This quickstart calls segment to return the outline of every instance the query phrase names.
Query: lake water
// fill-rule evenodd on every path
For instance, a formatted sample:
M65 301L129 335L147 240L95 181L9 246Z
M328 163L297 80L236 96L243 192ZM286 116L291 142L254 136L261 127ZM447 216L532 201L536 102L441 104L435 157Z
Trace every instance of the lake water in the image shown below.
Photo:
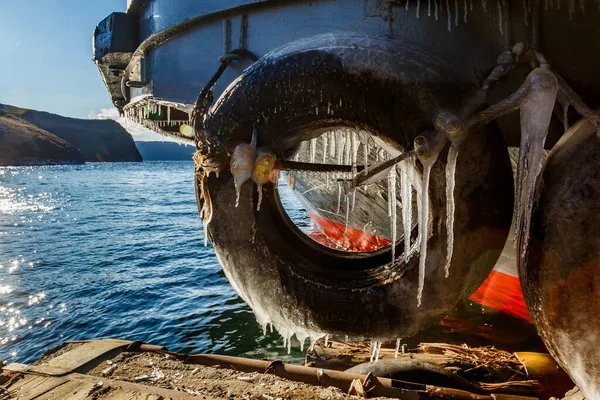
M65 341L108 337L142 341L167 346L171 351L190 352L208 352L301 362L304 355L294 348L290 356L276 333L264 335L251 310L237 296L223 274L211 247L203 247L203 233L195 202L192 162L145 162L36 167L0 168L0 358L13 362L31 362L50 348ZM299 208L292 217L300 221L307 221Z

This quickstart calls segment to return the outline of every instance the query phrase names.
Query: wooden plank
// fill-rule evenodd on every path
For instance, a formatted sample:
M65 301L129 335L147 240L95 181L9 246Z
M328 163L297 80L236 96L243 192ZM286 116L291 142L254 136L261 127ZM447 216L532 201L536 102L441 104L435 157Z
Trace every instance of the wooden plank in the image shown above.
M74 373L62 377L44 376L29 372L24 374L23 378L15 380L6 388L12 397L22 400L34 400L38 399L51 400L57 400L68 399L72 400L97 399L126 400L143 398L148 400L169 399L191 400L200 398L184 392L106 378L100 378L92 376Z
M15 380L7 389L13 398L18 398L21 400L31 400L39 398L41 396L66 383L69 379L26 374L22 379Z
M87 342L43 364L30 366L29 371L55 376L61 376L75 371L79 371L86 365L94 362L99 363L116 355L124 348L132 342L120 340L106 339Z
M2 367L2 371L7 371L19 373L27 372L30 367L30 365L26 364L12 363Z

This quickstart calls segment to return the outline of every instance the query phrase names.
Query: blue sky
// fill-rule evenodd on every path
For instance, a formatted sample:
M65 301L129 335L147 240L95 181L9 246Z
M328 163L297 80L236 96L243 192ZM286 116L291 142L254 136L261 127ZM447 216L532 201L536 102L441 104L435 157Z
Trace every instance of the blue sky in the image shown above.
M66 116L81 118L89 118L99 114L103 116L114 115L113 107L96 66L92 60L92 35L96 24L114 11L125 11L127 0L0 0L0 102L26 108L46 111ZM161 139L155 134L142 133L139 129L132 132L134 138L146 140Z

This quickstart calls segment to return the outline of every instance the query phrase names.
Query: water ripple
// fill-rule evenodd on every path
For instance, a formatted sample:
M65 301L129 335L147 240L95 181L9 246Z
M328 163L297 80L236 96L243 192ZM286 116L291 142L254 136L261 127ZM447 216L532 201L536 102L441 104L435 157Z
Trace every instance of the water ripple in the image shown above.
M194 352L212 352L300 362L303 356L295 348L289 357L278 335L269 333L264 336L251 311L237 296L223 275L211 248L204 248L201 223L197 213L193 183L193 164L189 162L88 164L81 166L63 166L0 168L0 358L20 362L31 362L47 349L65 341L106 337L140 340L166 346L173 351Z

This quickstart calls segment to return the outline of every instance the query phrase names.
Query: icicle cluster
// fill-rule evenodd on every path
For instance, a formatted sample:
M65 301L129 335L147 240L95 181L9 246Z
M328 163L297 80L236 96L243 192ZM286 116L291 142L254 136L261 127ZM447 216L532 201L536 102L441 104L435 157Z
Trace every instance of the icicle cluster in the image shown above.
M447 246L445 268L445 273L446 279L449 275L454 246L454 227L455 205L455 181L457 161L459 152L459 148L466 137L467 131L464 127L462 121L452 112L446 110L442 110L436 115L435 122L436 130L441 133L449 140L451 145L449 150L448 155L445 173L446 181L446 218Z
M417 151L418 157L423 166L423 177L421 201L421 206L419 210L419 236L420 240L419 261L419 274L417 300L417 305L420 306L422 302L422 295L424 287L425 271L427 255L427 246L429 235L429 186L431 170L437 159L444 143L444 138L439 135L428 135L430 137L420 136L415 139L415 148Z
M432 8L434 9L433 14L436 21L439 20L440 14L446 13L447 28L450 32L453 26L458 28L461 12L464 24L468 24L468 13L474 11L473 0L468 1L466 0L428 0L427 7L427 16L432 18ZM545 10L553 9L564 10L568 11L569 18L571 21L573 17L577 12L577 8L584 15L586 11L585 4L586 0L578 0L578 8L575 0L544 0ZM506 0L497 0L497 24L500 34L504 36L503 15ZM522 4L524 24L528 26L530 21L530 17L532 12L532 0L522 0ZM411 2L407 0L404 9L410 15L414 14L415 18L420 18L421 8L420 0L415 1L414 11L411 7ZM487 0L482 0L480 4L483 11L488 13L488 7ZM562 1L568 1L568 7L561 7ZM598 10L600 10L600 0L596 0Z

